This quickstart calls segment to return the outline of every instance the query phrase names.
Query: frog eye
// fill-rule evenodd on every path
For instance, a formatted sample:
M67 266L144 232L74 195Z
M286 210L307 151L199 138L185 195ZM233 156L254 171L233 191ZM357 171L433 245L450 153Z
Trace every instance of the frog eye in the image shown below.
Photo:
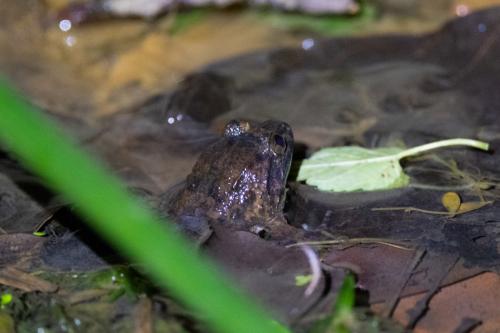
M286 150L287 146L286 140L280 135L274 135L272 141L272 149L275 153L280 154L282 153Z

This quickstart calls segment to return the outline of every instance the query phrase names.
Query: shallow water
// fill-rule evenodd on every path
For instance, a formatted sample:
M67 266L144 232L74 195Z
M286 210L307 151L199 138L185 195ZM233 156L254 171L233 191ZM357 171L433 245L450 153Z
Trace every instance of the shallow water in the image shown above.
M0 44L2 48L0 59L0 70L5 73L39 105L51 111L91 119L101 115L130 110L155 93L164 92L175 85L187 73L215 60L263 48L289 45L294 38L274 30L269 26L256 24L256 17L228 12L207 12L199 23L180 33L170 33L176 14L166 15L154 21L135 19L111 19L75 26L61 24L55 17L54 12L39 3L33 4L29 1L9 2L3 0L1 18L3 27L0 33ZM224 29L220 28L223 22Z
M0 70L8 75L37 104L50 111L92 120L97 116L132 110L153 94L164 92L176 85L186 73L200 68L214 61L261 49L288 46L310 45L319 35L286 23L286 16L267 15L257 12L238 9L221 11L208 10L187 14L166 14L154 20L145 20L128 18L99 20L79 26L58 19L56 14L68 3L64 0L43 2L2 0L0 43L2 51L0 58ZM453 5L443 0L442 4L436 5L432 15L423 14L430 6L423 3L413 9L414 19L408 12L400 11L393 15L386 15L380 20L344 31L353 34L368 34L395 31L401 33L405 31L418 32L427 31L436 27L448 17L453 16ZM196 21L191 25L182 22Z

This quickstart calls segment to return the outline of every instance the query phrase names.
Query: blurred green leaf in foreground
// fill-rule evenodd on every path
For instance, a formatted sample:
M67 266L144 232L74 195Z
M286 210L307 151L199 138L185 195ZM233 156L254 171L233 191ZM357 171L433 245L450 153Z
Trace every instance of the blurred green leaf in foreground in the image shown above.
M353 275L347 275L340 289L334 306L330 315L323 319L317 322L309 333L350 333L352 328L356 327L356 322L353 311L355 303L355 289L356 285Z
M210 264L202 259L192 246L188 244L167 224L160 220L148 209L125 191L123 185L83 152L76 148L68 136L64 134L36 109L21 98L4 80L0 79L0 138L13 155L17 157L55 189L76 205L91 226L125 254L142 265L155 282L166 289L196 311L207 323L213 331L229 333L238 332L283 333L287 330L267 316L263 311L248 300L237 290Z

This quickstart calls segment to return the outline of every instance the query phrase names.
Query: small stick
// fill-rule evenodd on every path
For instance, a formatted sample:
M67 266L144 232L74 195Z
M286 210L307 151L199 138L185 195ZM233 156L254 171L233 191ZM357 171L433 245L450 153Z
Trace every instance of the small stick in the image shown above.
M364 243L365 244L376 243L385 245L405 250L409 250L412 249L404 245L406 244L400 243L392 242L385 239L375 238L352 238L348 239L338 239L334 240L314 241L310 241L300 242L286 246L289 247L293 247L306 245L311 246L325 246L343 244L347 243L350 244Z

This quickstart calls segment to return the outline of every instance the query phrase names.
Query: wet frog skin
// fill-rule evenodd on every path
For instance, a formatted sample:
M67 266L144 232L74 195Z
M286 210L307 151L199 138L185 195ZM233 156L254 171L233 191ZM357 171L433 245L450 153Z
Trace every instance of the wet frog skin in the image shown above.
M167 203L168 215L175 217L188 217L205 218L210 221L251 226L258 225L267 226L278 221L284 221L282 213L285 197L285 186L292 159L293 147L293 135L290 126L283 122L270 120L261 123L248 121L233 120L226 125L224 135L201 154L182 188Z

